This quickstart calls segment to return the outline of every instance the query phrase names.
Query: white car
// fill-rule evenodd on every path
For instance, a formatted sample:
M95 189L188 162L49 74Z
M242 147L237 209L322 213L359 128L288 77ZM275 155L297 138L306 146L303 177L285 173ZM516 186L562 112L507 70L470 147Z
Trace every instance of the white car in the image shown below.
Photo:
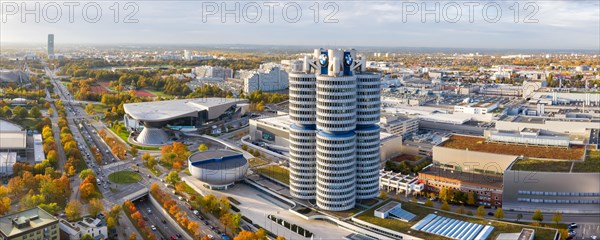
M156 231L157 229L155 225L152 225L151 228L152 231Z

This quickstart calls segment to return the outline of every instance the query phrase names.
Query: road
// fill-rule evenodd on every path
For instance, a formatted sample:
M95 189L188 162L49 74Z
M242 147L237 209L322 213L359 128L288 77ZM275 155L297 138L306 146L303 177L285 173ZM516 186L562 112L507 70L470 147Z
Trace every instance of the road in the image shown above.
M143 198L134 202L134 203L138 210L144 218L148 227L155 226L157 230L152 232L157 236L157 239L168 239L172 236L177 236L177 234L182 234L174 230L177 228L169 223L171 222L165 220L155 207L150 203L148 199Z
M218 225L220 225L219 220L211 216L199 217L195 215L186 202L178 199L178 195L173 194L173 189L166 187L164 182L159 181L161 178L154 177L148 178L147 175L153 176L149 170L145 168L140 168L140 173L145 177L145 183L148 187L154 183L158 184L161 190L169 195L171 199L175 200L182 211L185 212L189 219L198 222L200 230L202 236L207 235L212 235L216 239L221 239L220 235L225 228L219 227L220 230L217 229ZM214 229L210 229L212 224ZM210 220L212 222L207 222L206 220ZM211 219L206 219L208 217Z

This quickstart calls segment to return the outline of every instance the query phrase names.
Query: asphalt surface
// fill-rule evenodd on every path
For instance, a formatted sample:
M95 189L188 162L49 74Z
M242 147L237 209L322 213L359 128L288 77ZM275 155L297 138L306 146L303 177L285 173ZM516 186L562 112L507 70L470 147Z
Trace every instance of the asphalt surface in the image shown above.
M173 236L177 237L176 234L183 234L176 231L176 227L170 224L170 222L163 218L158 209L153 206L146 197L139 200L133 202L138 210L144 218L146 224L150 229L153 224L157 229L152 231L157 237L157 239L169 239Z

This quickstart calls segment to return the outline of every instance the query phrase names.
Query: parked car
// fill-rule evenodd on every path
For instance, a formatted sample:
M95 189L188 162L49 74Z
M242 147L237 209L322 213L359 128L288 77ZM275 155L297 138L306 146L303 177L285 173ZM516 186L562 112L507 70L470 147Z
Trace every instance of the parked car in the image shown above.
M572 223L568 225L568 229L573 229L578 228L578 225L576 223Z
M490 216L494 216L494 213L492 212L488 212L487 215Z

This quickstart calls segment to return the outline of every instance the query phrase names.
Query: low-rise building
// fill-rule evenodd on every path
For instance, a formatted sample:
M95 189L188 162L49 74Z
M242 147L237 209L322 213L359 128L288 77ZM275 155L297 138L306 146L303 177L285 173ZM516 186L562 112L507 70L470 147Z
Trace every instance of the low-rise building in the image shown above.
M417 194L423 191L425 187L424 183L419 182L417 177L415 176L404 175L400 173L396 173L391 171L386 171L382 169L380 172L380 189L388 191L394 191L398 193L403 193L407 195L410 194Z
M261 142L265 143L266 147L280 151L286 151L289 147L289 127L291 122L289 115L280 115L280 116L264 118L252 119L249 120L250 140L253 142ZM380 160L383 162L401 154L402 148L402 137L383 132L380 135Z
M35 207L30 209L6 215L0 218L0 239L6 240L27 239L36 239L59 240L59 220L39 207Z
M472 192L477 194L476 204L492 207L502 207L502 189L503 179L501 175L485 174L481 174L473 172L464 172L433 166L429 167L425 168L418 173L419 180L425 182L427 191L434 192L439 192L441 188L450 189L454 191L460 191L465 193Z
M381 116L379 124L384 131L391 134L401 136L405 138L418 131L419 125L419 119L415 117L409 117L405 115L385 114Z
M65 239L74 240L81 239L84 235L88 235L97 240L102 240L108 238L108 229L105 222L100 218L89 218L89 217L74 223L70 223L64 220L60 220L59 225L61 232L61 239Z

